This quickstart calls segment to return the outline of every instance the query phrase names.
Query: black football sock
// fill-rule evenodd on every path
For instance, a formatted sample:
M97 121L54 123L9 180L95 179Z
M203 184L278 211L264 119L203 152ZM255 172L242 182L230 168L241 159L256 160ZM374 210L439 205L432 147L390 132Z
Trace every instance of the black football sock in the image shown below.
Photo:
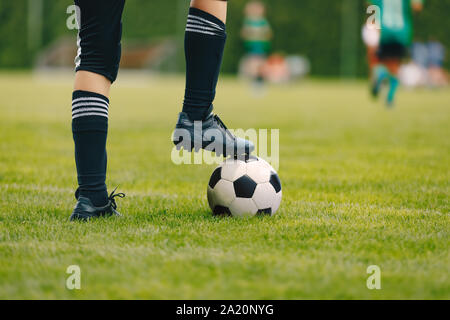
M91 92L81 91L73 91L72 110L72 129L75 146L75 157L78 175L79 195L89 198L92 202L94 206L103 206L107 204L108 200L108 196L107 189L105 184L107 163L106 144L108 128L108 116L109 100L105 96Z
M220 19L208 13L196 8L190 8L187 23L185 35L186 80L186 87L183 108L183 112L187 113L191 120L202 120L207 116L208 110L214 100L216 87L220 70L226 38L225 25Z

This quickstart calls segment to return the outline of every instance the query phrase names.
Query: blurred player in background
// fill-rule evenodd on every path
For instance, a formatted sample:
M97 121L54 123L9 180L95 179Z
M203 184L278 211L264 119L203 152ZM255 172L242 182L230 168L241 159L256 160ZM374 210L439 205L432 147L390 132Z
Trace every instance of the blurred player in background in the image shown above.
M371 0L370 3L379 7L381 12L381 27L380 42L377 53L377 60L373 68L373 72L372 95L378 96L382 82L388 81L389 85L389 89L386 102L389 107L393 105L396 92L399 85L398 74L401 63L403 59L407 54L412 41L413 33L413 11L421 11L423 7L423 0Z
M449 82L449 78L447 73L444 68L445 54L446 56L445 47L441 43L432 37L427 45L428 53L428 66L429 84L434 87L440 87L447 86Z
M251 78L256 85L261 85L264 79L263 72L264 65L271 48L272 30L265 16L266 10L264 4L258 1L250 1L245 8L245 15L244 24L242 28L241 35L244 42L246 53L246 55L243 61L243 73Z
M445 55L445 47L438 41L434 37L430 37L430 41L426 43L416 39L411 48L411 62L403 65L400 70L399 75L402 84L408 87L428 86L433 88L440 87L444 87L448 85L448 75L444 67Z

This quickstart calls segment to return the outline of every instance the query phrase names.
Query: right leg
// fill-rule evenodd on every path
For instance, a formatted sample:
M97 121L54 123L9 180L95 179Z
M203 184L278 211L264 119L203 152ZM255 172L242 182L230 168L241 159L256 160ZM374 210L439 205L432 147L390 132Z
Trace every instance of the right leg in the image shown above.
M217 84L227 35L226 34L225 27L227 8L227 1L213 0L192 0L186 27L185 38L186 78L186 84L183 111L188 115L191 120L202 120L208 116L212 104L215 97Z
M186 84L183 108L180 114L172 140L178 149L182 147L188 151L201 148L212 151L219 155L246 154L253 152L254 146L250 141L233 136L217 115L212 114L213 106L226 38L226 26L227 0L192 0L187 20L185 36Z
M78 19L80 28L78 38L78 44L79 48L76 60L76 73L72 103L72 128L75 147L75 157L77 169L78 185L76 196L78 202L71 219L82 219L92 217L85 212L92 211L94 216L105 213L113 213L112 206L114 199L108 196L106 185L106 168L107 164L106 145L108 126L109 92L111 85L115 80L117 76L121 50L120 46L121 34L121 19L125 0L75 0L75 4L78 6L80 15Z

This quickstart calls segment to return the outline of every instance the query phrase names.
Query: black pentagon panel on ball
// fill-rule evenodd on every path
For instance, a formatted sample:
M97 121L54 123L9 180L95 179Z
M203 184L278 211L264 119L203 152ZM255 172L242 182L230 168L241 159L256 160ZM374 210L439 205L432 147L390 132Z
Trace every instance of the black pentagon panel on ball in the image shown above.
M275 172L272 172L271 174L270 181L271 185L272 185L276 192L277 193L281 191L281 182L278 176Z
M250 178L249 176L245 175L233 182L236 197L243 198L252 198L255 190L257 186L257 183Z
M230 212L229 208L222 206L216 206L213 211L213 214L216 216L231 216L231 210Z
M218 183L221 178L221 172L222 168L220 167L213 172L213 173L211 177L209 182L209 186L212 188L214 188L217 183Z
M258 210L257 215L257 216L261 216L270 215L272 214L272 209L270 208L266 208L268 209L262 209Z

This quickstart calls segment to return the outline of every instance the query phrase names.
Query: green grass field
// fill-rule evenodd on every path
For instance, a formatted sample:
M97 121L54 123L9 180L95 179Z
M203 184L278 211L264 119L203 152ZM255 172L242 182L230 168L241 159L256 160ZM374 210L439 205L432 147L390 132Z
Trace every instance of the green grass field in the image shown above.
M0 298L116 299L318 299L415 299L450 299L449 203L450 123L450 90L401 91L396 109L390 111L369 99L366 84L361 82L314 81L270 89L264 99L253 99L246 85L231 78L221 80L215 109L232 128L280 128L280 175L283 185L283 201L278 216L243 220L212 217L206 201L206 185L214 167L205 165L175 166L170 159L170 135L179 109L184 86L182 78L137 78L123 76L112 91L108 145L109 165L108 185L128 194L117 203L124 217L71 224L68 219L75 202L73 194L76 184L71 127L71 77L36 78L26 74L2 74L0 81ZM66 267L79 264L81 271L81 290L66 290ZM367 290L368 265L378 265L381 269L381 290Z

